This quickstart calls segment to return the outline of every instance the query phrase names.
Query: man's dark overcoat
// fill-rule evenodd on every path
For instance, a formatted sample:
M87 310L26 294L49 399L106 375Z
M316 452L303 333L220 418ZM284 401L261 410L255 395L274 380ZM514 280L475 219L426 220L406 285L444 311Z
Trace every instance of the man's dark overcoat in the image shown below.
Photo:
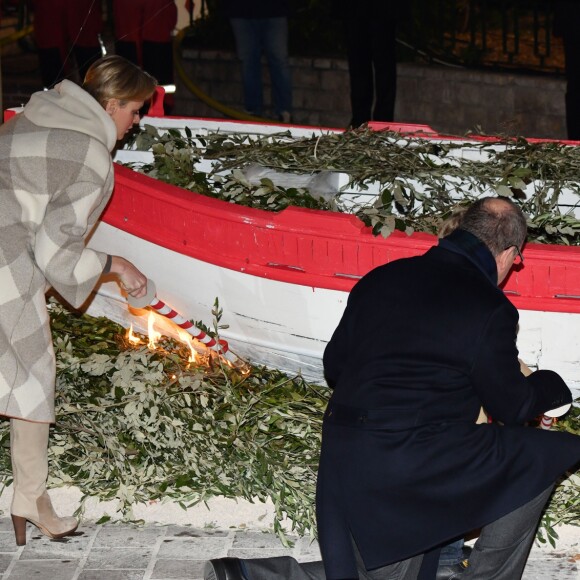
M516 343L518 312L497 286L497 264L485 246L469 233L459 229L422 256L398 260L371 271L353 289L343 316L323 355L327 381L334 390L325 415L317 494L317 514L321 549L328 579L358 577L351 545L351 533L369 570L419 554L495 520L533 499L580 459L580 436L523 426L542 413L572 401L570 391L557 373L542 369L526 377L521 374ZM475 424L481 405L502 424Z

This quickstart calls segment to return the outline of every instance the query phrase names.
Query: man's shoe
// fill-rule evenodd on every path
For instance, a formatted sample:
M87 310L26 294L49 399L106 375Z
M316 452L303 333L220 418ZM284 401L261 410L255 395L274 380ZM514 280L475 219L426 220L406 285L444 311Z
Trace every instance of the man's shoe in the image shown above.
M438 567L436 576L436 580L460 580L463 574L467 569L469 565L468 560L464 560L458 564L446 566L442 566Z
M204 580L247 580L242 571L240 559L229 557L209 560L204 567Z

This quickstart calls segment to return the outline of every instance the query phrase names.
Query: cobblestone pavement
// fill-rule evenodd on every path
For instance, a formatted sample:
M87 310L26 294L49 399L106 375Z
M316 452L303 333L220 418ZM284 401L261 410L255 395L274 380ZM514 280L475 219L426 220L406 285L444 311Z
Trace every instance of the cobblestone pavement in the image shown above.
M160 526L149 524L140 527L123 524L83 524L75 536L58 540L49 540L28 524L28 544L23 547L16 547L9 518L0 518L0 571L2 580L28 580L38 577L44 580L195 580L203 578L203 567L207 559L228 556L247 558L290 555L302 562L319 559L318 545L307 538L296 539L292 548L285 549L275 535L268 533L233 530L199 529L178 525ZM576 559L580 546L573 545L564 550L533 547L523 580L580 580Z

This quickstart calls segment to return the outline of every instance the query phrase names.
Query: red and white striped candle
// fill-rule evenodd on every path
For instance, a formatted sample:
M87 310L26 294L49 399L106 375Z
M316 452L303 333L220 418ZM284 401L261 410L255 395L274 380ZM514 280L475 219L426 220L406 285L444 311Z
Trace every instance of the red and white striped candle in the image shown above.
M156 295L156 289L154 283L150 280L147 281L147 291L146 295L140 298L135 298L129 295L127 298L130 305L135 308L140 308L151 307L154 311L168 319L187 332L194 338L199 341L207 347L217 352L235 367L241 367L246 366L245 362L229 350L228 342L222 339L217 340L206 333L162 301Z

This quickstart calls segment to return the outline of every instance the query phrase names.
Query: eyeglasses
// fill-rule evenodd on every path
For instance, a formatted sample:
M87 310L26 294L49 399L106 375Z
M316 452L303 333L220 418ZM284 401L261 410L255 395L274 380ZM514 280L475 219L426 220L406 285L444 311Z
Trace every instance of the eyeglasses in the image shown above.
M513 245L505 249L515 248L516 256L515 258L514 256L514 262L517 264L523 264L524 262L524 258L521 252L519 247L517 245ZM519 256L519 262L516 261Z

